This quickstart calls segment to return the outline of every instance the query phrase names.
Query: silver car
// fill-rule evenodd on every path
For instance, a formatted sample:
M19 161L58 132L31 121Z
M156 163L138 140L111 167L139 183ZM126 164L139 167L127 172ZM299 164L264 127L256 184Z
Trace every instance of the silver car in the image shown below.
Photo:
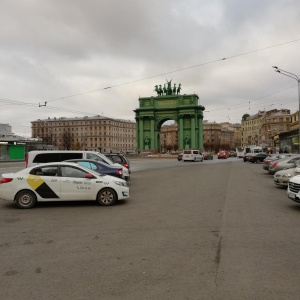
M298 161L296 161L296 167L294 168L285 169L280 171L278 171L273 175L275 185L277 185L283 187L288 187L289 180L293 177L297 175L300 175L300 160Z
M263 169L268 171L269 169L270 164L277 160L288 157L295 156L295 154L272 154L272 155L264 159L263 164Z
M274 175L276 172L284 169L296 167L296 161L300 159L300 155L295 155L297 156L288 157L273 161L270 165L269 168L269 174Z

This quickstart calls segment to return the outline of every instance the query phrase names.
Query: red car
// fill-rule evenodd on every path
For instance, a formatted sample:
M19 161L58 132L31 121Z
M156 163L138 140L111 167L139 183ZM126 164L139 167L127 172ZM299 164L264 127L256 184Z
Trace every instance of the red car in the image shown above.
M227 151L219 151L218 154L218 159L225 158L223 159L227 159L229 156L229 155Z

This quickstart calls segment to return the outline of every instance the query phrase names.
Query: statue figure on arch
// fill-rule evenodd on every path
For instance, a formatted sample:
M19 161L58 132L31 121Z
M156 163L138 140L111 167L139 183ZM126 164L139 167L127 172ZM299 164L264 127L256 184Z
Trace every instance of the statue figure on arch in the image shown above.
M181 83L180 82L177 88L177 95L180 94L181 87Z
M172 95L172 85L171 87L172 78L169 82L166 78L167 84L167 95Z
M190 139L189 135L186 135L184 139L184 143L185 147L183 148L188 149L189 149Z
M175 95L176 93L176 83L174 83L174 85L172 93Z
M163 94L166 95L167 95L167 91L166 84L164 84L163 90Z
M150 142L151 140L147 135L144 139L144 141L145 149L149 149L150 145Z

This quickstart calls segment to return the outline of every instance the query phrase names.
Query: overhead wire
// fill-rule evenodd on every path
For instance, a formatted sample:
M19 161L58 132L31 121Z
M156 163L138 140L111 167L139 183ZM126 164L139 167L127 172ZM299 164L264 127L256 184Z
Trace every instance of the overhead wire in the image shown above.
M15 105L23 105L37 107L48 107L54 110L60 110L66 112L81 113L79 114L93 115L89 113L72 110L55 107L50 107L46 105L46 103L70 98L87 94L101 91L117 87L134 83L166 75L198 67L218 62L230 59L237 57L242 56L272 48L277 47L291 43L300 41L300 37L299 39L297 39L282 43L269 46L262 48L249 51L238 54L233 55L219 59L217 59L207 62L198 64L191 66L186 67L150 76L135 80L124 82L120 84L113 85L102 88L80 93L70 95L52 99L45 101L45 105L43 105L32 103L24 102L13 100L1 99L0 97L0 102L8 103ZM255 99L249 102L249 110L250 108L250 102L256 101L258 100L288 89L294 87L294 86L286 88L280 91L274 92L264 96ZM222 110L224 108L209 110L212 111Z
M294 40L278 44L273 45L258 49L249 51L242 53L233 55L219 59L217 59L207 62L174 70L154 75L139 79L122 83L120 84L113 85L98 89L90 91L80 93L68 96L61 97L48 100L46 101L49 102L56 101L65 99L90 93L102 91L104 90L122 86L154 78L179 72L194 68L226 60L241 56L247 55L248 54L257 52L276 47L295 42L300 41L300 38Z

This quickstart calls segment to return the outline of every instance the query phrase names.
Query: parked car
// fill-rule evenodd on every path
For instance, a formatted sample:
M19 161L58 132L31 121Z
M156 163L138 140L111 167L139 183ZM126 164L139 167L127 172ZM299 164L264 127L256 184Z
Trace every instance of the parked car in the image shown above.
M183 153L181 152L179 153L178 153L177 157L178 161L181 161L183 156Z
M269 168L269 174L273 175L278 171L288 168L295 167L296 165L296 161L300 159L300 156L298 155L296 156L288 157L273 161L270 165Z
M283 187L287 187L288 185L289 180L295 176L300 175L300 160L298 161L296 161L296 167L294 168L290 168L279 171L276 172L273 177L275 185L277 185Z
M296 176L295 176L289 180L288 184L287 193L288 198L296 202L300 203L300 175Z
M227 151L222 151L224 150L220 151L219 151L217 155L218 159L224 158L222 159L227 159L229 156Z
M270 164L275 161L286 157L293 157L297 154L271 154L270 156L266 158L263 162L263 169L268 171L269 169Z
M95 172L77 164L68 162L56 162L36 165L32 167L24 169L18 172L2 174L0 181L0 199L16 202L17 207L26 209L34 207L37 202L48 201L72 201L93 200L104 206L109 206L115 204L117 200L125 199L129 197L129 188L125 180L116 178L108 175L101 175Z
M74 159L70 160L67 160L67 162L73 162L85 167L98 173L112 176L119 178L125 179L123 173L123 169L124 168L111 166L99 161L84 159Z
M129 174L131 174L130 163L126 156L120 153L104 153L105 156L109 158L112 162L117 163L121 165L122 165L128 169Z
M204 160L212 160L213 158L213 154L209 152L204 152L202 153Z
M246 162L248 162L248 160L251 156L255 154L256 153L246 153L243 157L243 161Z
M237 157L237 152L233 150L229 151L229 157Z
M280 157L280 155L278 154L271 154L270 156L266 157L263 161L263 169L265 170L269 170L269 167L270 163L274 161L275 160L277 160L284 157Z
M189 161L200 161L202 162L204 158L203 157L202 153L198 150L184 150L183 152L183 156L182 158L184 162Z
M269 154L263 153L251 153L253 154L248 156L250 157L247 158L249 162L254 163L258 163L263 162L265 158L269 156Z
M120 164L114 162L103 154L99 152L93 151L71 150L53 150L49 151L45 150L40 150L36 151L31 151L27 153L26 158L26 167L29 167L43 163L54 162L60 162L71 159L90 159L100 161L105 163L109 165L118 167L122 166L124 175L126 180L130 180L130 174L128 169Z

